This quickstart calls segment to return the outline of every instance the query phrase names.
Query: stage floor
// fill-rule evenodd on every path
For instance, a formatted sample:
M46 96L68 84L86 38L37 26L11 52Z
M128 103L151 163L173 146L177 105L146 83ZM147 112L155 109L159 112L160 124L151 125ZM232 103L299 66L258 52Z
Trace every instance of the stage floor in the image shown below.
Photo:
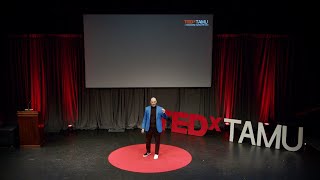
M229 179L319 179L320 152L309 146L304 146L297 152L290 152L283 149L279 150L273 149L274 145L270 148L253 146L248 143L239 144L236 142L229 142L227 134L221 134L215 133L200 137L191 136L174 133L167 131L161 135L161 143L182 148L190 153L192 157L192 161L186 166L180 169L168 172L158 173L138 173L122 170L115 167L108 162L108 157L110 153L119 148L126 146L137 144L143 144L146 136L141 134L139 129L119 133L109 132L106 130L93 130L79 131L69 134L65 133L53 134L47 135L47 141L43 148L22 148L15 150L11 150L8 148L0 148L0 180L6 180L21 179L25 180L30 179L34 180L39 179L47 180L54 179L95 179L93 180L107 179L175 179ZM161 146L160 149L160 154L159 158L161 158Z

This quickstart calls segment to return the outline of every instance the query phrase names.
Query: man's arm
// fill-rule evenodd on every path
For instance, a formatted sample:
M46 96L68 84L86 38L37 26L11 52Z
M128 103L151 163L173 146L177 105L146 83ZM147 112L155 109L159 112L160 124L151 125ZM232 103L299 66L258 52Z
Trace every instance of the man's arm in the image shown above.
M167 114L166 116L165 110L166 109L162 108L162 113L163 111L162 116L164 119L167 119Z
M145 129L146 119L146 108L144 114L144 115L141 127L143 129Z

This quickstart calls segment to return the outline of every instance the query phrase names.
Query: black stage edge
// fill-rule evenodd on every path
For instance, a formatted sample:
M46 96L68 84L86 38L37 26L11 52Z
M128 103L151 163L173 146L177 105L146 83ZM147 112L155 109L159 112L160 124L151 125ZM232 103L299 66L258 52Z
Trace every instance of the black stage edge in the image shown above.
M0 169L1 167L0 180L6 180L21 179L25 180L30 179L42 179L46 180L55 179L92 179L96 180L101 179L178 179L248 179L319 179L319 170L318 165L320 161L320 153L315 149L305 144L298 152L290 152L283 149L278 150L274 149L274 145L270 148L253 146L247 142L240 144L228 141L228 133L222 133L212 132L202 137L198 137L172 133L168 129L161 137L161 143L177 146L186 150L192 155L193 159L189 165L179 170L164 173L150 174L134 173L118 169L110 164L107 159L108 155L113 151L117 149L128 145L144 143L145 136L141 134L139 129L135 129L122 132L108 132L108 130L81 130L47 134L46 139L46 144L41 148L18 148L14 150L4 147L0 148ZM161 157L161 147L160 149L160 159ZM235 140L239 139L235 136Z

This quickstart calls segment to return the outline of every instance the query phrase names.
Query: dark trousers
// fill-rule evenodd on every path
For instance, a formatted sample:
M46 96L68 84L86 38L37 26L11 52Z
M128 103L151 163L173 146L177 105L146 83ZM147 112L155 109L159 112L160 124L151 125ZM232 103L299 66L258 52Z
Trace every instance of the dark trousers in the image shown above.
M161 132L160 134L155 127L150 127L149 131L147 132L146 133L146 148L148 153L152 152L151 151L150 148L151 144L151 140L154 135L155 141L155 154L159 154L160 142L160 136Z

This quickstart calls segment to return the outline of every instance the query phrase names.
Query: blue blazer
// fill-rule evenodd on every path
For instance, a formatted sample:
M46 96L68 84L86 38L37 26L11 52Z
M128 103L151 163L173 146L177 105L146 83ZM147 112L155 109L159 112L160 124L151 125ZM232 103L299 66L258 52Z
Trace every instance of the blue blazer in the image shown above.
M164 113L162 111L163 108L160 106L156 106L156 127L158 132L161 133L162 131L162 118L163 118L167 119L167 115ZM142 123L142 129L145 129L145 131L149 131L150 125L151 108L151 106L147 106L145 109L144 115Z

